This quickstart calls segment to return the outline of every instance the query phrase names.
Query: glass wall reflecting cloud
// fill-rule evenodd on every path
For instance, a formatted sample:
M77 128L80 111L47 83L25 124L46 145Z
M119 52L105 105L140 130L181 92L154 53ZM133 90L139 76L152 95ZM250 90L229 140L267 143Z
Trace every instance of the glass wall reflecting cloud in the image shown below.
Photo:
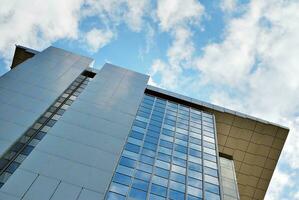
M219 171L215 134L214 119L213 115L182 105L152 96L145 95L137 113L131 132L128 138L116 169L108 191L106 195L106 199L115 199L119 200L126 199L148 199L153 200L176 199L186 199L190 200L211 199L220 200Z
M221 180L222 184L223 194L223 199L226 200L239 200L240 198L239 196L237 183L234 166L233 160L228 159L223 157L220 157Z

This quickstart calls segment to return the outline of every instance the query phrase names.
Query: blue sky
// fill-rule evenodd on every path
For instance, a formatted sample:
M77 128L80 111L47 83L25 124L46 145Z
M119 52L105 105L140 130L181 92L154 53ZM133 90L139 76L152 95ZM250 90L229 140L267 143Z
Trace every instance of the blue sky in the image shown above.
M34 49L41 50L51 45L91 57L95 59L94 67L99 68L106 62L122 66L143 73L151 75L150 84L246 113L290 127L290 133L280 160L273 177L266 199L299 199L299 181L298 177L299 169L299 139L298 135L299 125L299 81L298 77L299 71L298 61L299 49L299 2L295 0L218 0L214 1L206 0L161 0L157 1L145 0L53 0L49 1L31 0L24 1L8 0L1 0L0 15L0 75L8 71L16 44L27 46Z

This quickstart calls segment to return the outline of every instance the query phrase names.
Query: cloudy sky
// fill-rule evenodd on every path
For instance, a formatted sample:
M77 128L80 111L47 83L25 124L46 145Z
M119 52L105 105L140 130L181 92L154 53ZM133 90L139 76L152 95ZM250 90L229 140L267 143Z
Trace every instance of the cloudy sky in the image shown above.
M142 0L30 0L23 1L10 0L0 0L0 75L6 72L10 65L16 43L39 50L52 45L95 58L95 67L99 68L106 62L122 66L137 71L152 75L149 83L183 94L253 115L274 122L287 126L291 130L285 147L271 183L266 199L270 200L287 199L299 199L299 132L299 0L293 0L188 0L162 0L158 1Z

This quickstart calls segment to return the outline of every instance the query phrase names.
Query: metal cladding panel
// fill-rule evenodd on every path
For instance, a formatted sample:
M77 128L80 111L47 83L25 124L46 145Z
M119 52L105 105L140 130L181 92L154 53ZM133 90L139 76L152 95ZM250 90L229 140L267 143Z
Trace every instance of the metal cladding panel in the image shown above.
M84 69L88 67L91 61L87 62L87 58L82 56L76 55L54 47L49 47L32 58L27 60L5 74L0 79L0 124L12 124L5 126L5 132L1 127L0 138L0 155L2 155L24 132L50 105L68 86Z
M0 129L0 157L25 133L28 128L32 126L35 122L74 80L86 69L90 66L92 60L83 56L78 55L53 47L49 47L32 58L29 59L24 62L0 77ZM36 177L41 175L32 170L24 170L20 168L10 178L0 190L0 199L14 199L27 198L31 199L31 195L34 195L36 188L29 188L30 185L34 187L34 184L23 184L25 176ZM16 187L16 183L22 183L22 191L27 192L23 194ZM48 182L48 178L44 178L42 182ZM38 188L38 190L47 190L46 186L45 188ZM38 166L39 162L33 163L31 163ZM29 181L35 181L33 178ZM27 193L31 191L32 194Z
M12 188L6 188L12 186L11 181L16 181L24 175L19 174L24 171L48 178L42 180L47 183L39 186L39 190L50 192L53 197L58 196L76 196L77 199L102 199L109 185L125 142L130 130L138 108L143 96L147 83L149 77L145 75L134 72L108 64L105 64L101 70L91 70L98 74L92 79L79 96L50 130L27 158L20 166L18 175L13 174L4 187L6 194L20 198L20 195L14 193ZM26 189L32 193L21 195L24 197L29 197L34 196L34 183ZM52 187L52 180L57 180L61 182L54 191ZM62 183L68 184L68 190L64 190L60 189ZM81 188L79 194L77 188Z

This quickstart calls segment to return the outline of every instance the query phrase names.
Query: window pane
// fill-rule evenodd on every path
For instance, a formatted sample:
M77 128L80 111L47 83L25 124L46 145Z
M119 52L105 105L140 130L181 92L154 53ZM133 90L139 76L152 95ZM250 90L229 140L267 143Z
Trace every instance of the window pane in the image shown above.
M131 182L131 177L123 174L117 173L116 172L113 178L113 181L119 183L126 185L127 185L129 186Z
M135 168L136 164L136 161L133 160L126 157L121 157L120 162L121 165L132 168Z
M175 191L185 192L185 184L180 183L175 181L169 181L169 187L172 189L177 190Z
M112 182L110 186L110 191L120 194L125 196L127 194L129 187L124 185Z
M154 175L152 178L152 183L154 183L158 185L162 185L161 186L167 187L168 180L164 178Z
M138 189L142 190L147 191L149 183L145 181L137 179L134 179L133 182L132 187Z
M125 200L125 196L118 194L117 194L113 192L109 192L107 196L107 200Z
M184 195L186 195L182 192L181 192L174 190L171 189L169 193L170 200L171 199L175 200L184 199Z
M147 181L149 181L151 176L151 174L143 171L137 170L136 171L135 177L142 180Z
M156 184L152 184L151 189L151 193L156 194L161 196L166 197L167 190L166 187L161 186Z
M188 178L188 185L193 186L191 187L202 188L202 180L197 179L189 177Z
M202 190L201 189L190 186L188 186L188 194L190 194L197 197L202 197Z
M146 195L147 193L141 190L135 189L136 188L131 188L131 190L129 196L130 197L137 200L137 199L140 200L146 200Z
M155 174L164 178L167 178L168 180L169 174L169 170L164 169L157 167L155 169Z
M128 143L127 142L125 149L129 151L136 152L134 153L139 153L140 149L140 147L134 144Z

